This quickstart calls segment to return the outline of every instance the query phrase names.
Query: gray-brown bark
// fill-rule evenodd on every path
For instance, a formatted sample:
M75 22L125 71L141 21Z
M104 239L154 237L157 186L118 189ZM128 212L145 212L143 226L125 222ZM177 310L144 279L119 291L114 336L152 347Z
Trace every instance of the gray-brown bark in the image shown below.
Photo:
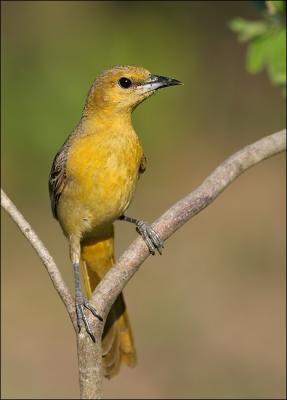
M161 236L165 240L190 219L201 211L217 198L220 193L247 169L257 164L263 160L286 150L286 130L282 130L245 147L227 159L212 172L200 186L174 205L155 221L153 227ZM129 247L102 280L93 293L92 302L98 311L105 319L115 299L148 256L149 252L142 238L138 237ZM102 388L103 376L102 369L101 338L103 323L90 316L89 319L95 333L96 343L92 342L85 331L77 335L80 387L81 398L86 399L103 398ZM72 297L62 278L60 273L53 259L34 231L1 188L1 206L6 210L36 251L43 263L58 293L66 307L77 333L74 302Z

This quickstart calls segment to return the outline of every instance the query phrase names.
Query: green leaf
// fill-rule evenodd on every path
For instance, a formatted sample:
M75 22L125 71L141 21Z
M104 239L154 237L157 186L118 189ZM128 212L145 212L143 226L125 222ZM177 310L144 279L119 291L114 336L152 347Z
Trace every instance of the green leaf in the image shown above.
M250 21L240 18L233 19L229 24L230 29L237 33L239 41L245 42L249 41L246 57L246 67L249 72L254 74L266 69L270 79L275 85L282 85L286 84L286 26L281 22L285 19L283 17L286 7L286 1L275 1L267 0L260 2L266 6L270 13L263 13L264 20L254 21Z
M259 36L266 33L268 29L268 25L266 22L262 21L248 21L241 18L236 18L231 21L230 21L229 25L230 29L238 34L239 41L244 42Z
M266 36L264 37L260 37L252 41L249 45L247 49L246 60L246 67L248 71L249 72L253 74L260 72L264 67L266 64L268 57L270 42L269 43L270 37Z
M284 30L279 31L272 35L271 43L268 54L267 68L271 79L275 84L284 84L286 81L286 29L282 29Z
M286 81L286 29L273 31L261 37L259 37L251 41L247 49L246 62L246 67L249 72L254 74L260 72L266 67L271 80L275 84L283 85Z

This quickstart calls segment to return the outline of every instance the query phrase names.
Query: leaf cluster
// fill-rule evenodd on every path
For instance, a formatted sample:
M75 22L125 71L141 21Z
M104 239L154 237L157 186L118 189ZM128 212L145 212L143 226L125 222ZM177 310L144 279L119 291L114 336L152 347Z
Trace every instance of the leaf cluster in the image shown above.
M238 17L232 20L229 24L230 29L236 33L240 42L248 43L246 58L246 66L248 71L253 74L259 73L266 68L270 79L274 85L285 86L286 82L286 35L285 12L286 5L285 1L265 1L265 6L262 12L262 19L255 21L246 20Z

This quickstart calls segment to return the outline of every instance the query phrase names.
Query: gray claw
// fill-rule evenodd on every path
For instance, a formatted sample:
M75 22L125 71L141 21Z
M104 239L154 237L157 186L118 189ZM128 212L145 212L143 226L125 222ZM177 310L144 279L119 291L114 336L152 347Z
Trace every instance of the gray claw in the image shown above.
M149 250L152 255L155 255L155 250L157 250L159 254L162 254L161 250L164 246L163 247L163 242L158 233L149 225L143 221L138 221L137 225L136 223L137 228L137 232L141 235L145 242Z
M97 314L96 310L86 299L82 298L78 301L76 301L77 325L78 323L79 330L79 332L84 325L85 327L87 332L93 341L94 342L95 342L95 338L92 332L90 327L86 316L84 312L85 308L91 311L93 315L99 319L101 321L103 321L103 318L99 315Z

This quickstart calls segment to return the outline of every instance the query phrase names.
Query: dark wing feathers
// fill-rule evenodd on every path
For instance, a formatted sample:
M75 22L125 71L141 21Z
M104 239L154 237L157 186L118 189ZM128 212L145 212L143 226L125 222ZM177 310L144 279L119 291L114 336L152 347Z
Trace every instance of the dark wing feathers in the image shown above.
M143 155L141 160L140 163L139 172L140 174L145 172L146 168L147 160L145 156L146 155Z
M63 190L65 186L66 180L66 164L68 152L71 143L71 139L73 135L70 135L54 158L51 169L49 179L49 191L52 211L55 218L57 219L57 207L59 199Z

